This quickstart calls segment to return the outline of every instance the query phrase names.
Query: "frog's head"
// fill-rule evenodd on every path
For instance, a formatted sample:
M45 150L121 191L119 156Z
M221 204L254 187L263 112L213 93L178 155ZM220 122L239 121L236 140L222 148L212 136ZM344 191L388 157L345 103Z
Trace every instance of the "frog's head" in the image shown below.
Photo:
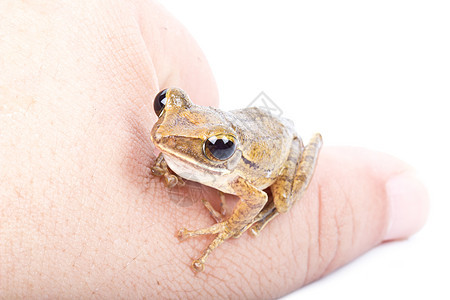
M199 106L192 103L188 96L183 90L176 88L170 88L161 91L156 96L154 102L154 109L159 119L155 124L151 133L152 140L156 147L164 153L165 160L173 171L184 178L183 174L193 174L198 178L199 174L222 175L230 173L237 165L240 159L239 140L229 121L225 117L225 113L215 108Z

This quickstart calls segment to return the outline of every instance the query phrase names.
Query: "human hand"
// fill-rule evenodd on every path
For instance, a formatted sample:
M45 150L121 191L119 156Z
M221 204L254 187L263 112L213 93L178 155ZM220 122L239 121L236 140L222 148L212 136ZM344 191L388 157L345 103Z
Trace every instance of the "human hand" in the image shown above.
M246 235L222 245L209 259L204 272L194 275L189 268L190 262L208 243L208 237L192 239L180 244L174 235L180 227L199 228L212 224L210 217L199 200L189 206L180 205L149 170L156 155L149 134L156 117L152 109L153 96L163 87L176 86L185 89L196 104L217 106L218 94L211 72L201 51L185 30L156 3L141 1L72 2L61 4L52 1L36 4L4 0L0 6L0 291L6 297L113 297L205 297L244 298L277 297L325 275L385 240L406 238L421 228L426 216L427 198L423 186L412 176L408 166L392 157L362 149L324 147L314 178L304 198L287 213L278 217L256 238Z

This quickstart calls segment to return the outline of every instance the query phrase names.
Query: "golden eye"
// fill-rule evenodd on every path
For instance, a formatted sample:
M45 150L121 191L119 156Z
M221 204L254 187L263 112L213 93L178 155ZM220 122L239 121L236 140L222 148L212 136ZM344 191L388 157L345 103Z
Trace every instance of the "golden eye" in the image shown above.
M161 116L166 104L167 98L166 100L166 95L167 89L165 89L161 91L155 96L154 103L154 110L157 116L159 117Z
M203 147L204 154L211 160L226 160L231 157L234 153L236 149L236 145L235 138L231 135L216 135L209 138L204 142Z

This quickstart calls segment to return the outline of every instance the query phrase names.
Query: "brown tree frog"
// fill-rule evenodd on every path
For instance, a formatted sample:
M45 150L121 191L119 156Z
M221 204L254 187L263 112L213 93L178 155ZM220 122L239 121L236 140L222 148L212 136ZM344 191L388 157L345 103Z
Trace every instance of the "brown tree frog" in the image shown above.
M232 213L226 220L222 220L219 213L205 200L205 205L218 222L207 228L193 230L181 229L178 233L179 240L199 235L216 234L215 238L199 257L191 263L193 270L198 272L204 269L205 260L212 251L227 239L241 236L248 228L255 236L277 215L288 211L295 201L302 196L312 178L322 143L321 134L315 134L308 145L304 146L300 137L296 133L291 121L273 116L265 110L254 107L225 112L215 108L199 106L192 103L187 94L179 88L170 88L157 93L154 102L154 109L159 118L152 129L151 138L156 147L161 151L152 169L154 175L164 177L167 187L172 187L178 184L184 184L183 177L214 188L224 193L236 195L240 199ZM272 196L269 199L266 189L270 190Z

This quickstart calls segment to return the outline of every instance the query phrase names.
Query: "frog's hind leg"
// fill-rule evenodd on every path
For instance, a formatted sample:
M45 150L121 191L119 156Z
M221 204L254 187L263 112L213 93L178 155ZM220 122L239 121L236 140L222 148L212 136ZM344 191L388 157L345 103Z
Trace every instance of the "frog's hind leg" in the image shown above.
M286 208L288 209L296 200L301 198L306 190L313 176L317 162L319 153L322 146L322 138L320 134L316 133L311 139L309 143L305 148L302 154L302 157L296 172L293 183L293 188L291 194L295 197L290 197L290 205Z
M258 235L261 230L275 217L280 213L287 212L297 199L300 199L308 186L313 174L322 142L321 135L316 133L302 152L302 145L300 139L295 139L291 147L291 151L288 157L285 168L275 183L271 187L274 207L268 206L259 214L251 228L251 233Z
M300 159L303 146L300 139L296 138L292 142L291 148L283 170L282 171L275 182L270 187L272 197L272 201L266 205L266 206L258 215L255 219L255 221L251 227L250 232L255 236L275 217L280 213L277 208L280 204L288 201L287 199L290 195L292 188L293 180Z
M231 184L234 192L240 199L236 205L231 216L227 220L202 229L194 230L181 229L178 233L178 238L181 240L199 235L210 234L217 234L217 235L200 257L193 262L192 266L195 272L199 272L203 270L203 266L207 258L211 252L226 240L236 235L239 235L244 229L248 228L247 224L252 224L254 219L267 203L268 197L264 191L258 189L243 178L237 177Z

